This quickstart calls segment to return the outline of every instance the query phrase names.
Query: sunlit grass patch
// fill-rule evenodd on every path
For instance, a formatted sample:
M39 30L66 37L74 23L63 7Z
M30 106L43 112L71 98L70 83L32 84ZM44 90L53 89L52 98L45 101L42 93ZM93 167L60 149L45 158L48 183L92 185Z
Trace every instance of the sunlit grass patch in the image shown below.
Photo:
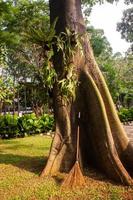
M80 189L61 189L61 182L66 174L59 174L54 177L40 178L39 175L45 165L49 150L51 142L51 138L47 136L34 136L9 140L0 140L0 200L133 200L133 189L129 187L125 187L121 186L109 181L106 177L92 169L85 170L85 174L86 186Z

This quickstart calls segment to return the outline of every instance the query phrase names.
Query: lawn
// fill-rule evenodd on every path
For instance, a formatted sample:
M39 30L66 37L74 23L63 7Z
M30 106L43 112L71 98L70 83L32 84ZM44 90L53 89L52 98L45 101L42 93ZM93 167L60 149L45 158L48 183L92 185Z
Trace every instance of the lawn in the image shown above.
M85 172L86 185L83 189L69 190L60 190L60 183L65 174L59 174L55 177L44 178L40 178L39 175L45 164L48 155L49 149L51 142L51 138L47 136L43 136L37 135L39 136L24 137L26 138L7 140L0 140L0 200L62 200L133 200L133 189L129 187L124 187L116 184L108 180L102 175L95 171L91 169Z

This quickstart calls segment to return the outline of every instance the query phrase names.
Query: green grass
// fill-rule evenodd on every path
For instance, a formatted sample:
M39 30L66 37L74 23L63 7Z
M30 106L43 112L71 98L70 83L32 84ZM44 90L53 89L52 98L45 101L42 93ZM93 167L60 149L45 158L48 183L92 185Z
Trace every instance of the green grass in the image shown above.
M45 165L49 150L51 142L51 138L46 136L32 136L19 139L5 140L0 140L0 200L133 200L133 189L129 187L124 187L111 182L102 175L95 171L91 169L84 173L88 176L85 177L86 181L86 185L83 189L67 190L60 190L60 180L66 175L62 174L58 174L55 178L50 177L48 178L40 178L39 175Z

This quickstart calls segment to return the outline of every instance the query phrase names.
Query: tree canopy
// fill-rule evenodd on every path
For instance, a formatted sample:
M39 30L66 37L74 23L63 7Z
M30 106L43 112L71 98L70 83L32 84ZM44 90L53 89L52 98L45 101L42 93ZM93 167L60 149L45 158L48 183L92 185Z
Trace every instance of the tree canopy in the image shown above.
M117 29L121 34L122 38L124 38L127 42L131 43L132 46L133 44L133 8L128 8L130 9L125 10L123 13L122 21L117 24ZM133 46L131 47L132 49L133 51Z

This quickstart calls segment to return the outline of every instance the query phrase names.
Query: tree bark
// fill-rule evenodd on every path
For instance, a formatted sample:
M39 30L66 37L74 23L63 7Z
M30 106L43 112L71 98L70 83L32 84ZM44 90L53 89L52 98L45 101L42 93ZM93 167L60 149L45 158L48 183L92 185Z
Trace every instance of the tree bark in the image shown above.
M70 30L83 35L82 40L83 55L78 49L76 52L73 61L79 82L76 94L76 98L74 101L70 100L69 103L65 104L59 92L58 84L55 84L54 91L54 111L56 122L56 133L51 148L47 164L42 173L42 176L52 174L61 171L69 171L75 161L76 151L77 117L79 110L81 114L80 127L80 160L83 167L87 167L91 163L92 163L108 175L107 176L117 181L127 185L132 185L133 182L127 170L130 166L133 170L133 148L119 120L115 107L108 89L101 72L96 64L86 31L86 30L81 10L81 0L50 0L50 14L51 24L57 17L56 31L57 35L65 30L67 26ZM55 49L54 64L57 73L61 74L64 68L61 56Z

